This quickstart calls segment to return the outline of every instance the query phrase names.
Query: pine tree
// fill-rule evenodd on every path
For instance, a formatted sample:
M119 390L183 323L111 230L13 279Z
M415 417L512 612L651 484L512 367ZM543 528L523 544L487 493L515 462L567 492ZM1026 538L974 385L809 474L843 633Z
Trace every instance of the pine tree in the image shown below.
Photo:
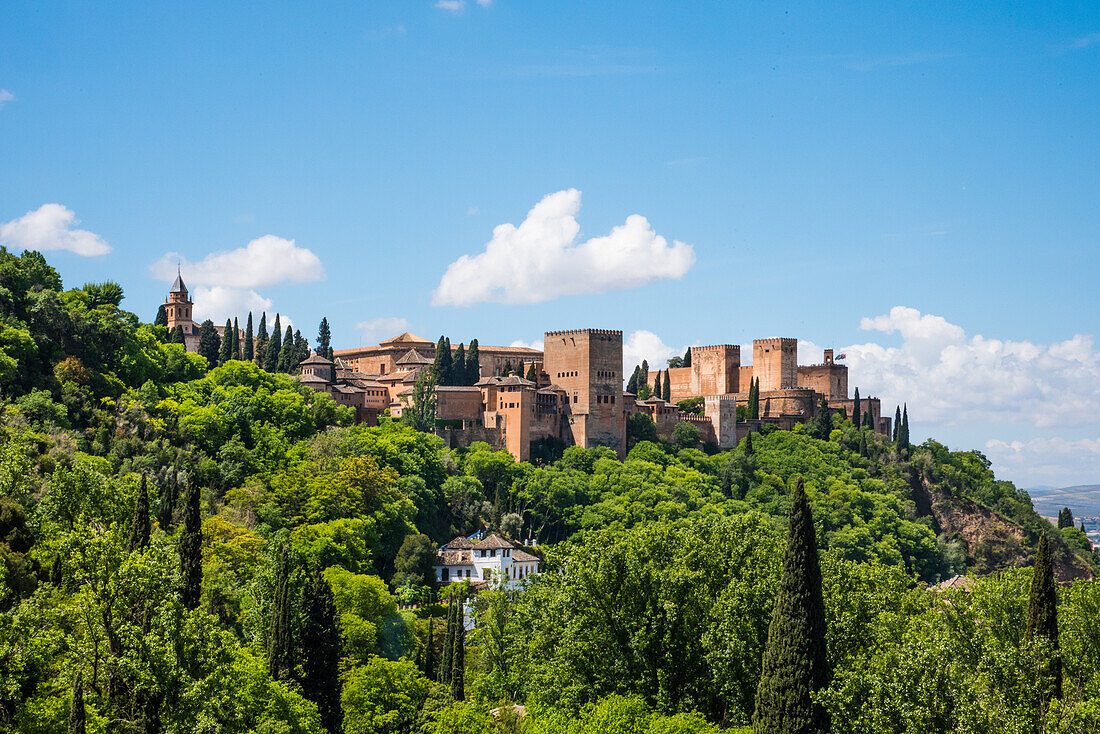
M182 582L181 601L186 609L197 609L201 598L202 572L201 524L200 501L201 493L197 483L192 480L189 484L185 501L184 516L184 526L179 538L179 553Z
M281 549L275 580L275 596L272 608L272 618L269 639L268 653L269 675L276 680L287 680L293 669L293 644L292 613L290 591L290 567L288 546L284 545Z
M167 327L168 321L166 308L164 304L161 304L158 309L156 316L154 320L154 325Z
M181 325L177 324L172 330L169 336L168 343L182 344L186 344L185 336Z
M68 734L86 734L86 712L83 691L82 666L78 668L73 688L70 711L68 722Z
M333 594L319 567L315 567L303 592L302 607L303 622L301 640L303 677L301 682L303 695L317 704L322 724L329 733L336 734L342 731L343 718L340 698L341 686L339 667L342 654L340 626Z
M262 368L266 363L266 351L269 338L266 322L266 312L262 312L258 327L255 348L255 354L254 359L257 365Z
M666 401L671 402L671 387L669 371L666 369L664 373L664 380L662 392L662 398Z
M801 477L793 494L783 568L768 635L756 697L752 728L755 734L815 734L828 732L829 718L823 706L813 701L813 695L827 684L830 675L826 655L826 628L821 576L814 524Z
M1059 646L1057 611L1057 587L1053 573L1052 558L1048 539L1045 533L1041 535L1035 559L1033 579L1031 583L1027 616L1026 639L1030 641L1038 637L1044 637L1049 645L1050 657L1044 666L1044 672L1049 678L1049 686L1044 697L1062 698L1062 670Z
M131 552L145 549L149 546L151 530L151 518L146 475L142 474L139 488L135 496L135 504L129 538L128 548Z
M280 315L277 313L270 339L267 342L265 351L263 368L269 372L277 372L282 343L280 320Z
M481 379L480 370L478 339L474 338L471 342L467 351L465 373L471 385L476 383Z
M286 328L279 354L276 368L278 372L285 373L290 373L297 363L294 361L295 349L294 332L289 324Z
M901 407L897 405L896 409L894 422L892 432L892 441L896 443L899 435L901 423Z
M218 364L224 364L234 357L232 355L233 341L232 337L233 331L233 327L231 319L227 319L224 329L220 347L220 351L218 359Z
M254 358L254 352L253 321L252 312L249 312L246 327L242 357L243 361L252 362Z
M855 427L858 431L861 428L862 424L861 401L858 387L856 387L854 393L854 402L852 419Z
M682 367L691 367L691 349L692 348L688 347L685 352L682 363Z
M316 353L320 356L331 360L332 356L331 343L331 332L327 317L323 317L319 325L318 336L316 342L317 346Z
M232 339L233 337L232 354L231 359L237 360L241 358L241 344L240 340L238 319L234 317L233 322Z
M466 386L474 384L468 378L466 367L466 357L464 344L460 343L459 347L453 352L452 367L452 371L453 383L458 386Z
M205 357L210 368L215 368L218 364L219 354L221 346L221 340L211 320L207 319L201 325L199 331L199 341L197 350L199 355Z

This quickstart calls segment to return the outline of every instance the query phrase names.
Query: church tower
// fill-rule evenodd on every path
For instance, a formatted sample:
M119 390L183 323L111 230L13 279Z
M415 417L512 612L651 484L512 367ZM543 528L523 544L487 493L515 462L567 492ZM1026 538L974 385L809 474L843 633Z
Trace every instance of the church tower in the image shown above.
M167 328L170 334L177 325L181 327L185 340L185 345L188 352L197 350L198 334L198 327L193 320L192 316L193 304L189 297L189 293L178 270L177 276L171 288L164 306L167 316Z

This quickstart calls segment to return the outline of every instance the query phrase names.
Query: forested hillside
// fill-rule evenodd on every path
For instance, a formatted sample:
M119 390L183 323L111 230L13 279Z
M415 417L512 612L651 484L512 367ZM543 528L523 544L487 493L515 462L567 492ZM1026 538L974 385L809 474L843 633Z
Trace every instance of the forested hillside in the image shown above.
M708 453L689 431L677 431L677 444L638 440L622 462L609 450L569 448L556 461L532 466L484 444L448 451L440 439L391 420L373 428L352 425L351 412L283 375L234 359L216 367L171 341L166 331L120 309L123 289L109 282L67 291L41 254L0 254L0 731L225 732L706 732L750 726L780 577L792 497L803 482L820 552L829 682L818 694L836 732L1091 732L1100 729L1100 595L1097 557L1078 528L1055 529L1035 513L1027 494L994 477L984 456L930 442L910 448L833 416L832 423L753 435L733 451ZM431 561L438 544L488 527L514 539L544 559L542 573L517 592L482 590L472 598L478 626L457 646L447 601L463 588L434 589ZM1033 559L1043 537L1060 579L1057 610L1061 696L1049 693L1049 650L1028 628ZM938 593L931 585L969 571L971 586Z

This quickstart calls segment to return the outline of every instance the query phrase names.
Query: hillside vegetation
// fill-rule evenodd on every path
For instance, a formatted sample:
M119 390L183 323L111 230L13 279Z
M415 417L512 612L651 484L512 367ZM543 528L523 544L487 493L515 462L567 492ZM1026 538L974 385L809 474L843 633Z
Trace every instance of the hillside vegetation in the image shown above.
M831 681L821 694L837 732L1085 732L1100 729L1100 584L1092 581L1098 558L1077 528L1053 529L1011 483L997 480L980 452L953 451L933 441L907 448L834 416L830 426L755 434L732 451L709 453L683 430L676 445L640 440L621 462L610 450L569 448L554 462L533 466L483 444L449 451L437 437L388 420L374 428L352 425L351 412L283 375L232 359L215 368L122 308L122 289L108 282L63 292L60 279L39 254L0 251L0 731L237 732L707 732L749 726L780 573L787 519L795 486L804 481L820 546ZM430 563L438 543L488 527L510 536L544 558L543 571L520 592L484 590L472 602L478 624L457 656L447 634L447 593L433 588ZM1032 558L1042 536L1048 539L1061 586L1058 609L1064 694L1054 700L1042 695L1035 647L1025 632ZM968 591L931 592L929 585L968 571L978 577ZM527 706L522 721L508 706L495 718L488 709L513 702Z

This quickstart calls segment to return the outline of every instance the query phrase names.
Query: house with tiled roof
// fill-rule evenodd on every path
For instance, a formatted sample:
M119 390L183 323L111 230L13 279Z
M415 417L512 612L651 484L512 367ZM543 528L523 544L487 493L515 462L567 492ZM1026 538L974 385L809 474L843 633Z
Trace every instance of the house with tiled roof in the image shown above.
M442 546L437 552L434 566L437 583L441 585L465 581L480 586L513 589L517 588L529 577L538 573L539 559L515 544L494 533L478 541L458 537Z

